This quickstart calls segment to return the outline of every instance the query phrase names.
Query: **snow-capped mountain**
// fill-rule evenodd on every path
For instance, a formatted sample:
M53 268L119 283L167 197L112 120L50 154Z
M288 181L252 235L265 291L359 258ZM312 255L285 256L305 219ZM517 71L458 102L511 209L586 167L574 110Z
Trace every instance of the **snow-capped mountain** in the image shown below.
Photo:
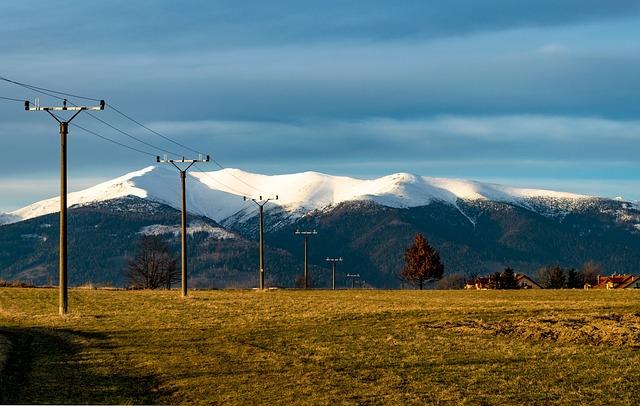
M296 219L311 211L333 207L343 202L356 201L370 201L386 207L401 208L425 206L434 201L443 202L458 207L459 200L503 202L534 210L541 204L555 206L579 205L594 198L589 196L545 190L517 188L473 181L426 177L403 173L398 173L375 179L368 180L310 172L272 176L256 174L234 169L225 169L217 171L205 172L192 171L188 173L187 204L189 212L210 218L221 224L228 223L230 219L242 221L255 215L256 206L243 200L243 196L253 197L278 195L280 199L269 202L267 209L279 208L289 214L289 218ZM69 206L84 205L130 196L134 196L166 204L175 208L180 208L179 176L174 168L150 166L86 189L68 194ZM0 224L12 223L59 211L59 198L50 198L0 216Z
M301 240L294 234L296 229L314 229L319 232L308 255L313 275L320 287L328 283L325 256L343 256L342 272L359 273L373 286L398 287L395 274L402 268L403 253L416 233L421 233L440 251L447 273L486 274L510 265L521 272L534 273L541 267L554 264L577 268L589 260L601 263L605 272L634 273L640 260L640 209L632 202L543 190L516 188L472 181L433 178L400 173L369 180L329 175L314 172L269 176L228 169L218 171L189 173L187 191L188 208L190 212L188 234L193 286L254 286L257 263L257 206L244 198L279 194L279 200L269 202L265 215L267 254L266 262L272 285L294 286L301 267ZM69 246L72 283L79 284L90 282L124 284L123 270L141 235L161 235L178 253L179 239L180 178L175 168L163 167L146 168L69 195L70 215ZM38 202L0 217L4 223L0 237L0 279L32 280L44 284L56 275L57 225L58 198Z

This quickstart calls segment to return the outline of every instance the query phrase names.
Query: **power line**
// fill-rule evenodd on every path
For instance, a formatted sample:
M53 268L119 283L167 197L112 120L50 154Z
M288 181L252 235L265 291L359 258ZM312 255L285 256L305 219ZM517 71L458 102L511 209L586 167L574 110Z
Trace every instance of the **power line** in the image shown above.
M138 125L152 133L176 145L186 149L197 154L204 154L201 152L191 148L160 133L152 129L126 114L121 111L114 106L108 103L108 107L110 108L120 115Z
M59 95L88 100L96 101L100 100L65 92L50 89L28 84L10 79L0 76L0 80L17 85L37 93L43 94L50 97L62 100L67 100ZM108 103L110 108L123 117L140 126L150 132L180 147L195 153L205 155L200 152L188 146L158 132L152 129ZM181 156L181 154L162 148L138 138L123 130L112 125L88 112L88 114L94 119L116 131L130 138L154 149L176 156ZM226 172L232 177L255 191L267 194L266 192L250 184L244 180L230 172ZM221 169L228 169L216 160L212 158L212 162ZM77 106L73 103L69 102L70 105ZM22 101L15 98L14 101ZM124 146L131 149L133 147ZM141 151L134 148L134 150Z
M0 80L1 80L36 91L40 91L44 94L56 98L63 99L63 98L49 94L50 93L53 93L70 97L76 98L93 101L100 101L99 99L86 97L68 93L58 91L40 87L16 81L0 76ZM49 92L45 93L44 92Z
M27 84L13 80L0 76L0 80L2 80L17 85L38 93L62 100L67 100L62 97L55 95L57 94L82 99L99 101L100 100L58 91ZM88 113L91 117L116 131L117 131L126 136L150 147L172 155L180 156L180 154L170 151L140 139L112 125L90 113ZM76 106L73 102L68 102L71 106Z
M200 152L187 146L164 135L152 129L147 126L136 120L130 116L122 112L112 105L108 104L110 108L122 116L154 134L162 138L171 142L176 145L195 153L205 155ZM228 172L229 175L252 189L259 192L267 194L266 192L248 183L242 179L236 176L232 173ZM225 167L215 159L211 157L211 162L212 162L221 169L229 169ZM180 154L172 153L175 155L180 156Z
M227 173L232 177L249 187L254 190L264 194L269 194L263 190L260 189L253 186L242 179L234 175L233 173L228 171ZM212 158L211 161L222 170L229 169L225 167L216 160Z
M39 88L18 82L17 82L0 77L0 80L4 80L10 83L17 84L17 85L32 91L36 93L42 94L59 100L65 100L65 99L61 97L48 92L43 90L39 90Z
M33 91L33 92L49 96L50 97L60 100L66 100L63 98L47 92L46 91L38 90L27 85L18 85L29 90Z
M198 172L203 174L206 177L214 182L215 182L233 192L238 195L244 195L246 194L242 192L219 181L219 180L215 179L206 172L203 170L196 164L195 167L198 171Z
M114 126L107 122L99 118L94 115L89 113L88 115L94 119L109 127L114 130L128 137L157 150L165 152L169 154L177 156L182 156L175 152L167 150L145 141L138 138L119 128Z
M22 102L26 101L24 100L8 97L0 96L0 99L11 101Z
M88 100L99 101L98 99L91 98L70 93L58 91L41 87L20 82L0 76L0 80L8 82L51 97L63 100L65 99L56 95L62 95L70 97ZM150 132L176 145L195 153L204 155L203 153L185 145L152 129L118 109L110 103L108 106L117 113ZM161 151L169 153L178 156L182 155L164 149L153 146L153 145L140 140L134 137L137 140ZM124 134L121 130L111 127L114 129ZM130 136L131 135L126 134L124 135Z
M157 155L152 153L138 149L134 147L129 146L120 142L104 136L91 130L85 128L75 123L71 123L71 125L90 134L91 134L104 140L115 144L128 149L147 155L155 157Z

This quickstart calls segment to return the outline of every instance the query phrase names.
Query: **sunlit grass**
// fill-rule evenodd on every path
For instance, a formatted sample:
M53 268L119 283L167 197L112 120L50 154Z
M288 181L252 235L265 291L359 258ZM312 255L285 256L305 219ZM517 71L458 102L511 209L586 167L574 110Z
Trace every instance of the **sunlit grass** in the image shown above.
M70 295L70 316L58 317L55 289L0 289L0 328L31 357L28 370L23 369L24 383L10 400L23 403L283 403L313 404L344 403L421 403L430 402L510 404L639 403L640 397L636 388L640 378L638 342L640 291L309 291L194 291L188 299L180 299L178 291L136 292L90 290L73 290ZM609 328L619 339L591 341L591 332ZM575 341L565 329L584 329ZM551 336L534 333L542 327L550 329ZM600 315L608 315L602 325Z

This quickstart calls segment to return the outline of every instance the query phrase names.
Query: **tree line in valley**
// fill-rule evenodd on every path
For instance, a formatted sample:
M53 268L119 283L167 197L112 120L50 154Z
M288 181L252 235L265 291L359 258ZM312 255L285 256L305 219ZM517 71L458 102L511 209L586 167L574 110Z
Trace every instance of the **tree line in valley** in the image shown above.
M179 280L180 275L176 259L172 253L169 244L159 235L144 235L139 238L133 259L128 262L126 273L129 288L146 289L169 288ZM404 265L402 270L397 276L403 287L409 285L419 289L429 288L444 289L463 289L467 280L464 275L455 273L445 275L445 268L438 251L428 242L421 233L415 235L413 243L404 251ZM564 268L559 265L554 265L541 268L532 278L545 289L581 289L587 284L592 286L596 285L598 276L603 272L599 264L589 260L581 269ZM519 289L516 272L513 268L507 267L501 272L496 272L484 278L491 289Z
M549 266L539 269L536 275L541 286L547 289L579 289L584 288L585 285L594 286L597 284L598 276L602 274L602 266L592 261L584 263L581 269L569 268L564 268L559 265Z
M413 243L404 253L404 269L397 275L402 284L408 284L420 289L428 285L437 289L463 289L467 280L464 275L455 273L444 276L444 266L441 261L439 254L427 241L422 234L417 233ZM564 268L557 264L540 268L531 278L545 289L581 289L587 286L595 286L598 282L598 275L602 275L602 267L594 261L585 262L581 269L569 268ZM484 278L487 282L487 288L494 289L520 289L516 272L513 268L507 267L501 272L496 272Z

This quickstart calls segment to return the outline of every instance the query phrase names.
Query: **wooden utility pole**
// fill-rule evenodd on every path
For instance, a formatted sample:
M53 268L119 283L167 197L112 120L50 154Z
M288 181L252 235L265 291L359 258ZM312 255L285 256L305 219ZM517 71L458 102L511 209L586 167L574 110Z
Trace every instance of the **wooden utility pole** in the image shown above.
M354 289L355 287L355 283L356 279L360 278L360 275L358 274L347 274L346 277L351 279L351 288Z
M258 289L261 290L265 289L264 282L264 221L263 217L264 207L270 200L278 200L278 195L276 195L275 198L270 197L265 199L261 196L257 199L253 198L249 198L245 196L242 198L246 201L249 200L254 202L259 208L259 254Z
M181 287L182 297L186 297L188 292L187 283L187 279L188 275L187 270L187 218L186 195L186 174L190 167L196 163L205 162L209 162L210 158L208 154L205 159L200 158L187 160L183 156L181 160L165 159L160 159L159 155L155 158L157 163L170 163L177 168L180 174L181 184L181 205L182 209L181 214ZM182 168L177 164L188 164L187 168Z
M32 106L29 101L25 101L24 107L26 111L45 111L49 114L59 123L60 145L60 217L59 266L59 315L65 315L68 311L68 273L67 250L67 143L68 127L70 122L83 111L90 110L95 111L104 110L105 104L104 100L100 100L99 106L67 106L67 99L63 99L63 106L45 107L38 104ZM70 118L64 119L52 113L54 111L66 111L75 112Z
M332 289L335 290L336 288L336 264L337 262L341 262L343 261L342 257L334 258L327 257L326 260L327 262L331 262L332 266Z
M304 231L296 230L294 234L297 235L302 235L304 239L304 289L308 289L308 238L312 235L316 235L318 234L316 230L308 231Z

